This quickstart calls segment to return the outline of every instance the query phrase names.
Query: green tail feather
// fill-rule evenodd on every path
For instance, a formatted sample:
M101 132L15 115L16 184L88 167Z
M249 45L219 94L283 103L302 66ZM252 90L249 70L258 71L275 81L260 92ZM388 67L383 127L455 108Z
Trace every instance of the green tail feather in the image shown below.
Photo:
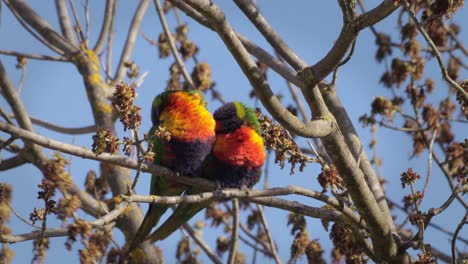
M133 251L139 244L146 240L148 235L153 227L157 225L161 217L166 211L169 207L169 205L159 204L150 204L148 210L140 227L131 243L130 242L129 252ZM185 189L184 185L175 184L177 183L168 182L165 178L159 177L153 175L151 183L151 195L168 196L181 196Z
M185 204L180 204L173 213L154 233L149 236L148 240L152 243L161 240L163 240L170 236L174 232L181 226L187 222L200 211L208 206L211 202L210 200L199 203ZM198 193L190 189L186 194L188 195Z

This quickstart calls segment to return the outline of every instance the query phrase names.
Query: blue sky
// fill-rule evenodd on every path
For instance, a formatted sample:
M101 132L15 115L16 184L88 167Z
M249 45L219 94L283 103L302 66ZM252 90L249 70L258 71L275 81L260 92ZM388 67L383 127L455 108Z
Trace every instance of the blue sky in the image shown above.
M93 120L81 77L73 65L60 62L48 62L28 60L26 78L21 96L29 115L66 127L78 127L91 125ZM264 15L286 41L306 62L313 64L326 54L339 33L341 25L341 13L336 1L298 1L292 2L274 1L257 1ZM340 69L337 84L338 93L365 146L370 142L370 133L357 122L359 116L370 111L370 103L375 96L391 96L390 92L379 84L379 79L385 68L385 63L377 64L374 58L376 49L374 37L368 29L359 34L353 59ZM253 105L253 101L249 100L250 85L221 41L215 33L195 23L183 15L183 20L189 23L189 38L199 45L198 59L210 63L216 87L228 101L238 100ZM425 177L427 170L427 152L423 153L419 158L410 159L412 152L410 138L405 134L379 128L378 154L383 159L382 170L388 183L385 187L390 198L400 202L403 195L408 194L408 190L401 190L400 173L411 167ZM149 112L153 97L164 89L172 59L158 59L157 49L139 37L132 58L140 66L140 72L150 72L142 86L138 88L137 104L142 107L143 121L141 131L148 131L150 124ZM13 207L26 218L34 207L42 207L42 202L36 198L41 175L37 169L28 164L16 169L0 173L0 181L12 184L14 188ZM0 30L0 48L30 53L53 54L34 39L19 25L6 6L2 6ZM310 163L304 172L290 175L288 165L281 171L277 165L270 164L269 185L273 187L293 184L321 191L316 179L320 167ZM292 238L289 228L285 228L287 220L286 213L274 208L266 208L267 218L278 245L281 258L287 261ZM269 51L273 51L266 42L234 4L228 1L217 1L235 29ZM131 17L137 5L128 1L120 1L118 9L115 31L114 69L125 39ZM432 194L423 201L422 210L441 205L449 195L446 180L435 165L428 193ZM53 238L46 263L62 263L66 257L71 263L78 262L76 249L69 253L63 246L64 238ZM76 183L82 186L86 173L91 169L99 171L98 163L73 157L69 168ZM35 126L36 132L64 142L91 148L91 135L70 136L60 134ZM162 30L152 3L139 30L155 40ZM433 221L450 229L454 228L463 215L462 207L455 203L443 214L436 217ZM319 220L308 218L308 226L311 238L318 238L325 250L325 256L329 259L331 243ZM434 58L426 64L426 74L436 80L437 85L435 96L431 99L436 104L447 91L447 85L441 81L440 71ZM57 29L59 28L53 1L46 0L47 4L31 1L30 5L44 18ZM104 4L100 2L91 8L91 43L94 44L100 27ZM25 263L32 259L32 241L10 245L17 252L13 263ZM430 228L426 235L426 240L449 254L450 238ZM273 91L283 94L286 106L291 100L285 81L269 70L268 78ZM377 30L384 31L397 40L399 35L395 21L396 13L376 26ZM15 68L16 58L0 55L2 61L15 85L19 84L20 72ZM167 260L172 258L180 233L159 244ZM9 224L15 234L28 232L32 229L13 216ZM136 189L137 193L148 194L149 175L143 175ZM454 17L460 25L468 25L468 14L465 7ZM206 229L203 236L210 245L222 231ZM311 206L323 206L323 204L300 197L290 197ZM466 128L456 123L459 139L466 134ZM221 105L208 97L210 111ZM241 244L241 251L251 258L252 250ZM167 17L172 28L177 24L171 12ZM463 27L460 38L466 44L468 36ZM51 228L61 226L59 221L50 221ZM119 230L114 233L118 242L123 240ZM2 97L0 106L11 111ZM204 213L200 213L192 223L203 218ZM82 11L82 1L77 1L78 10ZM400 221L405 217L394 211ZM80 211L79 216L92 220ZM194 64L190 62L186 65L190 70ZM127 135L120 129L119 137ZM208 260L202 252L200 259ZM262 188L262 180L255 188ZM7 153L1 152L3 158L8 157ZM371 152L366 148L367 153L371 158ZM466 69L460 76L466 76ZM305 257L298 262L306 262ZM422 187L423 181L416 185ZM305 146L304 140L298 141Z

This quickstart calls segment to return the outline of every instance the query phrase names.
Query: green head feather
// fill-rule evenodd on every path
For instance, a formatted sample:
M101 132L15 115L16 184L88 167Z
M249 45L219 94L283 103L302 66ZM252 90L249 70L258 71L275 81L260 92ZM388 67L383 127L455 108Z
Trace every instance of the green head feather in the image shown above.
M247 126L253 129L261 136L261 131L259 123L257 119L255 111L251 108L241 103L236 101L237 102L228 103L216 110L213 116L216 121L216 133L229 133L234 131L242 126Z

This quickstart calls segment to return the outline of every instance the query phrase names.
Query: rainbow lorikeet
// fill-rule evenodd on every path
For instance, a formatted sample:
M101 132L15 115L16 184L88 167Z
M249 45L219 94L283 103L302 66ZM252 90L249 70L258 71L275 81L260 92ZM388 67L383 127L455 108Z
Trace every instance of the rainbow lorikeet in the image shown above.
M153 100L152 107L152 121L153 125L148 134L148 141L153 144L152 150L155 154L154 164L159 164L173 170L181 175L197 177L201 175L203 162L210 153L215 140L215 122L212 116L206 108L206 102L201 92L194 90L189 91L167 91L160 94ZM135 237L130 246L130 252L139 244L144 241L151 230L158 222L169 206L161 204L150 204L144 219ZM177 196L182 194L189 186L173 181L171 181L157 175L152 175L150 190L150 195L169 196ZM159 128L163 128L170 133L170 139L162 139L154 134Z
M266 156L263 139L261 135L260 127L254 110L238 102L235 102L226 104L217 110L213 115L216 122L216 140L212 152L205 163L202 177L210 179L217 182L221 187L234 188L250 188L259 181L261 174L261 170ZM189 220L198 212L209 205L211 201L206 201L195 204L180 204L174 212L148 239L152 242L165 239L183 224ZM185 194L194 194L201 191L195 187L191 187Z

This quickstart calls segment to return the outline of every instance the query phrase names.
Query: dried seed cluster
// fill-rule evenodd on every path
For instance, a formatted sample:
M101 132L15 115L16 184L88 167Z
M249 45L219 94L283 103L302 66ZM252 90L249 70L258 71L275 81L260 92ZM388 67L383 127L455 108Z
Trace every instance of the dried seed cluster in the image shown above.
M327 192L325 191L330 187L334 186L341 189L342 187L343 181L341 177L339 175L334 165L330 165L332 166L323 166L321 170L322 170L320 174L318 175L317 179L319 183L323 189L323 192Z
M110 154L114 153L119 150L118 149L119 145L119 141L117 137L115 137L112 132L108 130L103 128L99 128L97 133L91 138L93 139L92 150L96 155L98 155L105 152Z
M409 168L407 171L402 173L401 176L400 181L401 179L402 188L405 188L406 183L407 184L412 185L417 181L415 180L419 180L421 177L418 173L414 172L412 168Z
M137 95L134 87L123 83L117 84L113 96L112 101L112 105L117 108L119 112L120 120L124 127L124 131L128 129L133 129L137 130L140 126L142 120L140 107L134 105L135 100Z
M339 260L343 258L343 254L346 258L346 263L367 263L368 260L366 256L364 255L362 247L362 243L354 237L353 232L350 227L343 224L336 223L331 227L330 237L334 245L336 250L333 256L334 260Z
M310 158L303 154L298 146L291 137L286 131L283 127L277 124L271 119L265 115L262 114L260 109L257 108L256 111L258 121L259 121L262 132L262 137L264 138L267 149L271 149L275 151L275 163L279 163L282 169L284 166L286 161L291 164L291 168L290 173L294 175L294 171L296 164L300 164L299 171L302 172L306 164L306 162L310 160Z
M321 246L318 240L310 240L309 236L309 232L307 230L307 224L304 216L293 213L289 213L288 216L288 220L287 225L292 226L291 231L291 235L295 235L293 242L291 246L291 260L295 260L304 255L306 255L310 263L325 263L323 256L323 251Z

